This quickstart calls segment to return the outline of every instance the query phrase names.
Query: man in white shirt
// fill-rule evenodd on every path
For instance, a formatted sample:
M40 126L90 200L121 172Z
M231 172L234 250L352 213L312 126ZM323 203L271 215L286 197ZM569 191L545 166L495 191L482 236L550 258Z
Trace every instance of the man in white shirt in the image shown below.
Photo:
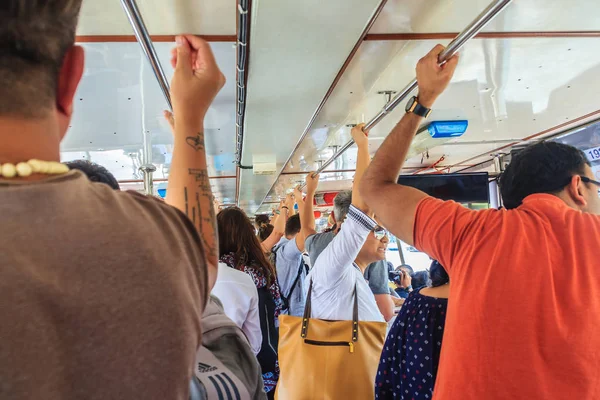
M262 333L260 324L258 304L258 293L255 285L251 277L245 273L232 268L223 263L219 263L218 275L217 280L212 290L211 294L215 296L221 301L225 313L245 334L255 355L259 353L262 345Z
M387 232L373 220L370 210L357 191L355 190L348 215L339 232L317 259L305 282L305 292L307 292L312 281L312 318L333 320L351 320L355 287L358 299L358 320L386 322L379 309L373 293L364 277L364 271L371 263L385 259L385 254L388 242ZM370 161L366 135L362 130L363 124L352 129L352 135L359 148L354 186L359 183L363 173ZM307 186L311 179L309 174Z

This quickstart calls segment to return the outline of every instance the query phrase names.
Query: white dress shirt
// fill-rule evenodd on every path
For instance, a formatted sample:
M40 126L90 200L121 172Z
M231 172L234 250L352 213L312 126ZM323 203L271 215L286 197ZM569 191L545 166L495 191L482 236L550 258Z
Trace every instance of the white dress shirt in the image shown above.
M372 229L376 227L377 223L354 206L351 206L348 215L339 232L323 252L318 257L305 282L305 293L307 293L312 279L313 285L311 304L311 317L320 319L333 320L352 320L352 316L354 301L354 289L356 285L358 301L358 316L360 321L370 321L385 322L384 317L379 310L374 296L360 269L354 262Z
M247 274L230 267L223 263L219 263L218 276L212 292L221 302L223 306L225 314L244 332L254 353L259 354L262 343L262 333L260 324L258 304L258 293L255 285L251 277Z

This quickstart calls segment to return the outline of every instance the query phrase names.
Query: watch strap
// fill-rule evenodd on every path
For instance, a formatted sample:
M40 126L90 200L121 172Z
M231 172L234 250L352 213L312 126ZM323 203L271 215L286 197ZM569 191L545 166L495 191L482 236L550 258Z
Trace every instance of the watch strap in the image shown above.
M426 118L429 116L432 110L420 104L417 97L413 97L412 99L412 103L408 109L407 108L407 112L412 113L421 117Z

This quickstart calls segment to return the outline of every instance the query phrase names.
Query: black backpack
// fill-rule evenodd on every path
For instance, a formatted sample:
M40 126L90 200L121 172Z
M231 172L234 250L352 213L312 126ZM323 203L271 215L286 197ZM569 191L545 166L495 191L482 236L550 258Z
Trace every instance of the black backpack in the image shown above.
M309 270L302 257L299 265L297 274L295 279L287 295L280 293L283 305L283 310L289 313L289 299L298 283L303 272L305 269L307 274ZM269 256L269 260L276 270L276 252L284 245L277 245L273 247Z

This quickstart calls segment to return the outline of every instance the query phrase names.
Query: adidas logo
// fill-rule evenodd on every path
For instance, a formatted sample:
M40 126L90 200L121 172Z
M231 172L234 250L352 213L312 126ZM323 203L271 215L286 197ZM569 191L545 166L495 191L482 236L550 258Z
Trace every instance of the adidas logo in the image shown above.
M201 373L206 373L215 371L219 368L206 364L202 363L198 363L198 371Z

